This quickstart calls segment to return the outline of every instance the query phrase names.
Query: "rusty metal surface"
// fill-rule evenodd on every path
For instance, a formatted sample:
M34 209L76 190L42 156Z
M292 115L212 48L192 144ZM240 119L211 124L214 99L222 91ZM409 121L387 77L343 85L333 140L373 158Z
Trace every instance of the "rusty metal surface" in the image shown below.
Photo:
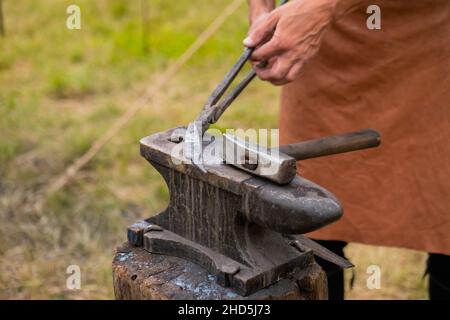
M238 243L229 251L223 253L223 247L211 248L193 241L155 225L153 221L160 221L164 215L137 222L128 229L128 235L129 243L135 246L141 246L150 252L156 254L163 254L186 259L199 265L212 274L220 285L231 288L240 295L245 296L252 294L284 278L295 277L314 263L313 252L307 248L297 248L292 245L292 240L272 231L265 230L255 225L240 226L240 222L235 224L236 231L242 227L246 228L244 236L240 239L235 239ZM200 230L207 231L205 227L198 226Z
M218 161L206 165L208 173L204 174L189 162L177 149L182 150L181 141L173 142L174 130L179 134L185 128L176 128L141 139L141 153L163 176L169 189L170 199L168 207L158 215L135 224L128 229L128 237L131 244L144 247L151 252L177 256L197 263L216 276L217 281L224 286L229 286L242 295L249 295L282 279L296 275L314 262L312 250L307 248L303 251L284 234L298 234L318 229L338 219L343 214L339 203L333 195L319 186L298 176L288 185L280 186L226 165ZM210 137L212 142L203 149L208 153L216 141Z
M246 296L276 282L281 278L286 278L290 276L294 276L301 270L307 268L314 263L312 251L308 250L300 253L296 249L289 247L285 242L285 248L290 248L290 253L283 249L274 257L274 252L270 247L272 243L254 243L253 246L259 245L265 247L260 249L252 248L253 252L258 251L258 254L254 256L251 265L240 263L216 251L180 236L167 230L161 231L153 231L149 232L144 235L144 248L150 252L158 254L164 254L183 258L193 262L203 267L211 274L215 276L217 283L224 287L232 287L239 295ZM267 255L263 256L266 252L272 256ZM271 237L270 241L274 241Z
M215 164L204 164L208 172L204 174L194 166L181 154L174 153L173 149L180 145L170 140L175 128L141 139L141 154L160 172L167 182L171 196L171 203L168 208L175 206L182 211L187 209L197 215L206 210L231 211L242 213L247 220L269 229L288 234L298 234L310 232L335 221L341 217L342 209L337 199L327 190L299 176L295 177L291 183L284 186L280 186L227 165L221 164L221 156L217 154L217 159L212 159ZM203 149L206 154L214 147L215 141ZM205 212L194 221L200 221L209 214ZM184 128L176 128L179 133Z

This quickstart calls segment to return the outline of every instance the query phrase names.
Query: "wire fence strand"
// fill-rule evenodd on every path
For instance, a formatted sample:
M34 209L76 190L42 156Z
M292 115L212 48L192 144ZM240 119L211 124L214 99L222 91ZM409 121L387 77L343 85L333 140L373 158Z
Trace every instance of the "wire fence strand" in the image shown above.
M155 94L159 92L170 80L178 71L181 67L187 63L191 58L205 43L208 39L216 33L223 24L242 4L246 0L235 0L226 7L196 39L192 44L175 62L170 65L162 75L158 82L151 86L149 88L142 97L137 100L118 118L104 134L97 139L83 155L78 158L59 175L50 181L42 195L36 204L37 208L42 208L48 198L66 186L86 164L88 164L111 139L136 115L136 113L150 102Z

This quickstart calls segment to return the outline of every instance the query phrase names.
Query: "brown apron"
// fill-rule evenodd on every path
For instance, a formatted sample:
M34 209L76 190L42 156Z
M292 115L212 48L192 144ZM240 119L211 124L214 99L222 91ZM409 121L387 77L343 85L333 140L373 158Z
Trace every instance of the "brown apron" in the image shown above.
M299 165L299 174L327 188L339 198L344 208L344 215L340 221L310 235L312 238L411 248L436 253L450 254L450 0L376 1L381 9L381 30L369 30L366 26L366 7L359 9L337 21L327 32L319 52L305 67L302 76L282 89L280 124L281 144L366 128L375 128L381 133L382 141L380 148L340 155L302 161Z

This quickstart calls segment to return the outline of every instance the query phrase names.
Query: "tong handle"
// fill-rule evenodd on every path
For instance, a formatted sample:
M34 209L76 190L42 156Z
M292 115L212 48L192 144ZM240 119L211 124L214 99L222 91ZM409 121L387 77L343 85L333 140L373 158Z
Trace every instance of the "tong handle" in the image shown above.
M243 52L238 60L226 75L225 77L216 88L208 99L196 120L201 123L201 134L204 134L211 124L215 123L237 97L253 79L256 75L256 71L251 70L237 86L223 99L219 102L219 100L231 84L246 62L250 57L254 50L254 48L245 48Z
M248 72L244 78L228 95L215 106L214 107L214 113L213 115L210 123L215 123L220 117L224 112L231 104L240 94L253 79L256 75L256 73L252 68L252 70Z
M218 85L208 99L205 104L205 108L211 107L216 104L221 97L231 84L235 78L252 54L255 48L245 48L243 52L237 61L224 77L224 78Z
M288 155L298 160L303 160L318 157L342 153L376 147L381 143L380 133L372 129L363 130L337 135L311 140L301 142L282 146L279 147L279 151Z
M216 88L210 96L205 104L205 108L212 107L214 106L231 84L244 65L250 58L255 48L250 48L246 47L236 63L229 71L226 75L222 81ZM256 71L252 70L245 76L243 81L232 91L226 99L227 101L220 106L226 109L256 75ZM282 0L279 5L281 6L285 4L290 0ZM223 112L224 110L216 117L216 121Z

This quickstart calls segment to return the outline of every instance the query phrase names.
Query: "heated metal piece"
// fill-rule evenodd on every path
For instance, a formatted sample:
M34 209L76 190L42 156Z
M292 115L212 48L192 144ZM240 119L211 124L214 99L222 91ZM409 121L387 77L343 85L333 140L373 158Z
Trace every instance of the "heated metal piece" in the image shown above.
M260 176L280 184L286 184L292 181L296 175L296 161L370 148L377 147L381 141L379 133L371 129L366 129L360 131L325 137L282 146L278 148L268 149L262 146L240 139L235 136L227 134L223 135L224 140L222 157L225 162L255 175Z
M186 128L176 128L141 139L141 154L164 178L169 189L170 200L167 208L156 216L139 222L128 229L128 239L133 245L142 246L150 252L177 256L197 263L213 274L221 285L231 287L238 293L245 296L264 288L284 278L294 276L312 264L314 254L329 258L343 267L351 267L350 263L318 245L312 250L298 234L316 230L337 220L342 214L342 209L337 199L325 189L307 180L297 176L289 185L279 186L223 163L220 156L214 152L222 141L205 134L206 141L212 141L203 148L204 156L208 158L206 175L190 164L188 160L182 153L182 143L172 142L174 136L185 133Z

